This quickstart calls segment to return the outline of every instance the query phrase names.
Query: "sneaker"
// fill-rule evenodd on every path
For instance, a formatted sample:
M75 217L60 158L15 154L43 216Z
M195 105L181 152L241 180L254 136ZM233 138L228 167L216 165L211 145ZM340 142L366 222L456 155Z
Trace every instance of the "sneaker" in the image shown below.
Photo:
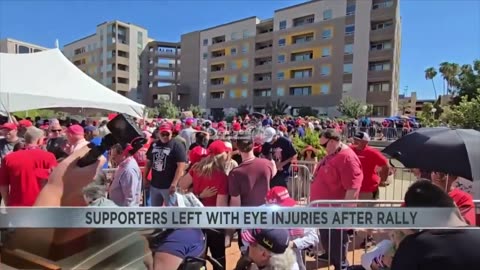
M367 236L367 238L363 240L363 241L360 245L361 248L364 249L369 248L376 245L376 243L373 238L372 236Z

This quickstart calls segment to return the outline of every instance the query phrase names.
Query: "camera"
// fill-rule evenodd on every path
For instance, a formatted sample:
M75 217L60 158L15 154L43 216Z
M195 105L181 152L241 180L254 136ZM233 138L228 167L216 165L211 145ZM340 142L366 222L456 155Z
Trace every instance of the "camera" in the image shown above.
M78 160L77 166L81 167L85 167L94 163L95 163L102 154L116 144L120 144L125 149L129 148L128 153L132 155L144 146L147 141L143 133L132 118L125 114L119 114L106 125L110 132L110 133L103 138L100 145L96 145L92 143L89 144L90 151L83 157Z

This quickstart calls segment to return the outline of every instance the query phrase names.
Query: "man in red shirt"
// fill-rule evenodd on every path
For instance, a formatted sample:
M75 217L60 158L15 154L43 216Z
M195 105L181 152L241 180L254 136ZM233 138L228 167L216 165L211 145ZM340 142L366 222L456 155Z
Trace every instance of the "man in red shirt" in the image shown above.
M431 177L432 183L446 191L453 200L454 201L462 216L469 225L476 226L476 220L475 205L473 201L473 198L470 194L452 186L455 181L457 180L457 176L449 175L439 172L432 172Z
M310 201L321 200L354 200L358 199L363 177L362 165L358 157L352 149L341 142L341 136L334 129L328 129L321 134L320 143L326 150L327 156L319 162L313 177L310 190L311 190ZM340 270L348 267L346 256L348 248L348 238L347 231L335 229L330 230L321 228L320 232L322 245L326 250L324 255L317 257L318 259L330 261L334 265L335 269ZM332 205L317 205L327 207Z
M389 168L387 159L382 155L380 151L368 145L370 138L368 134L364 132L356 132L353 137L353 144L351 147L357 155L362 165L363 175L363 179L359 197L360 200L374 200L379 198L379 187L380 183L386 183L388 176ZM371 244L375 244L373 236L367 235L366 239L361 243L361 247L364 248ZM379 170L377 175L377 169Z
M36 127L29 127L24 136L26 145L26 149L11 153L4 158L2 167L0 169L0 191L4 199L7 206L33 206L38 195L43 186L42 181L46 180L51 169L58 164L53 153L45 151L40 148L44 141L44 132Z

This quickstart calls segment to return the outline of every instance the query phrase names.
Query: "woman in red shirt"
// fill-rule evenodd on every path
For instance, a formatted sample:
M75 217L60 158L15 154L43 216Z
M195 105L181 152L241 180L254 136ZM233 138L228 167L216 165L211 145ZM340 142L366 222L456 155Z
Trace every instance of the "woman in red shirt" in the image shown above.
M179 185L182 190L189 190L193 183L193 191L206 207L212 207L219 206L223 207L228 205L228 179L225 170L226 162L228 158L227 152L229 151L228 146L222 140L216 140L210 144L207 150L208 155L198 162L194 164L187 174L179 181ZM224 230L207 230L207 245L213 258L215 259L226 269L225 245L226 241Z

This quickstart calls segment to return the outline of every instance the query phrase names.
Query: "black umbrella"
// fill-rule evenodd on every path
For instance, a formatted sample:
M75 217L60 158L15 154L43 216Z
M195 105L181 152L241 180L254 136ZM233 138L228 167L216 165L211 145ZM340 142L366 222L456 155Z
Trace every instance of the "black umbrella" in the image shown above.
M401 138L387 146L382 152L390 157L400 161L406 168L415 168L446 173L466 178L472 180L480 180L480 132L470 129L453 129L440 127L442 128L423 128L413 132Z

